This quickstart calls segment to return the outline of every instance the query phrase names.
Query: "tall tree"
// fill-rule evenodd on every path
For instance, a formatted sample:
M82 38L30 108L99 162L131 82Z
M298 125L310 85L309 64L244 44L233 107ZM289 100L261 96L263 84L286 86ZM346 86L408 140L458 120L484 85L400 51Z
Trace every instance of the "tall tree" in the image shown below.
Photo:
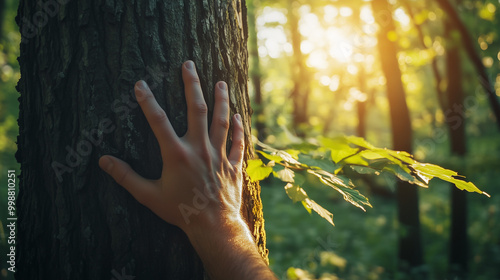
M304 56L301 49L302 38L299 29L299 13L298 9L301 4L299 1L293 0L287 0L287 5L290 36L293 53L292 64L291 68L292 74L292 79L294 84L292 89L291 96L293 104L293 125L299 135L303 135L303 131L301 131L301 126L307 123L308 119L308 107L310 86L309 82L310 78L306 66Z
M4 32L3 28L4 24L4 20L5 16L6 8L5 0L0 0L0 39L2 39Z
M203 266L184 233L179 229L164 222L143 206L99 169L97 161L102 154L112 154L126 161L143 177L155 179L161 175L162 165L158 144L134 98L132 87L141 78L149 83L159 103L164 109L177 133L182 136L187 128L187 115L180 70L181 63L189 58L195 61L211 116L214 101L213 86L219 80L225 80L229 85L231 114L240 113L244 122L246 139L246 159L252 154L249 100L247 90L247 34L245 1L162 1L148 0L126 1L55 1L41 2L21 0L17 19L22 35L20 62L22 78L19 82L20 102L18 149L16 156L21 165L20 190L18 201L17 279L127 279L128 275L141 279L204 279ZM259 186L245 176L242 212L254 236L263 257L267 257Z
M366 123L367 99L363 100L357 100L356 103L357 110L358 124L356 131L357 136L365 138L366 136ZM358 63L358 88L362 93L367 95L366 76L366 72L363 63ZM361 10L359 6L353 6L353 12L354 16L353 17L354 25L357 29L361 29ZM360 45L362 46L358 46L358 53L365 55L364 46Z
M460 38L459 34L454 25L449 19L445 19L446 54L447 88L446 87L447 106L443 110L445 114L447 124L449 129L451 153L462 158L466 153L465 111L464 104L464 91L462 83L462 71L460 51L460 43L456 38ZM450 268L453 279L464 279L468 266L468 248L467 225L467 206L466 193L451 185L451 220L449 256Z
M486 92L493 113L496 119L498 129L500 129L500 103L496 94L495 88L489 78L485 67L474 43L476 40L472 38L466 26L449 0L437 0L437 2L445 12L451 22L460 34L461 42L467 55L476 69L479 81Z
M379 31L377 36L378 42L378 48L383 72L386 78L387 93L390 109L390 114L392 133L393 148L396 150L405 151L411 153L412 149L412 132L409 111L406 102L404 89L401 78L401 73L398 62L396 44L390 40L391 35L395 34L395 27L392 15L392 10L387 0L374 0L372 3L373 14L379 27ZM417 186L398 180L396 190L398 214L398 219L401 229L399 237L399 250L400 268L404 269L417 267L423 264L422 242L421 244L419 210Z
M258 51L258 42L256 22L257 20L257 7L259 3L259 0L247 0L248 10L248 25L249 41L248 46L250 59L250 77L254 91L254 113L256 116L255 120L256 120L255 126L258 138L262 141L266 137L263 113L262 87L261 84L262 76L260 64L260 59Z

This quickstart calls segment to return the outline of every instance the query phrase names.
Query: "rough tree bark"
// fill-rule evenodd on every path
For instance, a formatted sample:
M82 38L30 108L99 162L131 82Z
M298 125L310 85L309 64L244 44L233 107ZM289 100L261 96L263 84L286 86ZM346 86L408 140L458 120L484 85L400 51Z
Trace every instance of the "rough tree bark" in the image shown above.
M454 25L449 19L445 19L446 45L447 49L446 56L447 86L446 91L447 101L446 108L443 108L449 130L450 139L451 153L462 158L466 153L465 109L464 106L464 91L462 83L462 69L460 51L460 42L454 39L453 32L457 32ZM467 225L467 204L466 193L458 189L452 183L451 187L451 220L449 254L450 271L452 279L465 279L468 266L468 248Z
M412 147L412 134L411 123L408 109L405 98L405 93L401 78L401 73L397 58L397 49L395 43L389 40L388 34L395 31L395 27L392 16L392 10L387 0L373 0L372 5L373 13L380 29L377 36L378 42L378 48L383 72L386 78L388 99L390 108L390 115L392 130L393 149L411 153ZM421 266L423 262L423 251L421 242L418 197L417 187L407 182L398 181L396 190L398 213L398 219L401 229L399 237L399 252L400 268L404 270Z
M20 190L18 201L17 279L126 279L124 275L134 276L138 279L204 279L203 266L184 233L179 229L164 222L133 199L130 194L98 168L98 158L104 154L112 154L128 162L142 176L154 179L160 176L162 166L158 144L141 110L135 101L132 89L136 80L143 79L149 83L160 105L165 109L177 133L182 136L187 129L186 108L181 77L181 63L189 58L195 61L211 116L214 101L213 90L216 81L223 80L229 84L231 114L239 112L244 120L246 137L246 159L252 154L249 101L247 87L246 9L244 0L194 1L121 0L111 1L104 0L86 1L57 0L35 1L21 0L17 19L22 35L20 63L22 77L17 87L21 94L17 159L21 163ZM242 211L255 238L262 256L267 257L259 186L244 178L244 204Z

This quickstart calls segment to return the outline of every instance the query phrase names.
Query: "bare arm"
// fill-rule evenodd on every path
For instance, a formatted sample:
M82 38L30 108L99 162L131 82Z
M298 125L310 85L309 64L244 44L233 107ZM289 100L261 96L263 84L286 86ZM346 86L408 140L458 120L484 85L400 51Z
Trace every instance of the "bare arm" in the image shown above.
M183 64L182 72L188 109L188 131L182 138L177 137L164 111L158 104L145 82L141 81L137 82L135 88L136 97L159 143L163 161L162 177L157 180L145 179L132 170L128 164L117 158L107 155L100 158L99 165L138 200L165 221L181 228L187 235L202 260L209 275L214 279L277 279L261 258L251 234L240 213L242 188L242 164L244 149L244 134L240 116L233 116L233 142L229 155L226 155L226 141L229 125L229 113L228 92L226 83L220 81L216 86L214 116L209 132L207 125L207 107L202 93L198 76L193 63L189 61Z

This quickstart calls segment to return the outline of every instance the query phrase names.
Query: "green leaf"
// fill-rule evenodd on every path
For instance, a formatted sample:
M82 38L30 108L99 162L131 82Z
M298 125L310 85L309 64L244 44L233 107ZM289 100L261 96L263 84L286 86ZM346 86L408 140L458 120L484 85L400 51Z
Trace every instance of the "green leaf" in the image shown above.
M375 147L369 143L364 139L360 137L354 136L346 136L347 141L361 147L368 149L375 149Z
M358 152L359 148L352 148L349 144L345 137L336 137L334 138L320 138L320 142L322 146L331 150L331 156L332 160L336 163L339 163L341 160Z
M294 181L295 179L295 184L300 185L301 185L306 181L306 177L300 173L305 172L303 171L299 172L295 172L295 174Z
M305 154L299 154L298 158L299 162L308 166L308 167L322 169L331 173L337 173L342 167L342 165L337 164L333 162L330 158L330 151L328 151L327 154L327 158L323 157L317 157Z
M356 166L354 165L349 167L351 167L354 171L360 174L370 174L379 175L380 173L380 172L376 170L369 167L360 166Z
M271 161L280 162L283 160L280 156L269 154L259 150L257 152L267 159Z
M260 181L268 177L271 172L273 171L273 167L265 166L262 161L263 160L257 159L252 159L247 161L247 168L246 170L252 182Z
M461 179L458 179L459 177L458 173L433 164L417 163L412 165L412 166L420 176L426 176L429 180L435 177L439 178L445 181L455 184L456 187L462 190L465 190L469 192L476 192L490 197L490 195L482 191L476 187L473 183L465 181Z
M386 152L392 156L408 164L413 164L416 162L409 153L402 151L397 151L389 150L385 149Z
M358 153L348 157L342 160L342 164L349 165L354 165L367 166L369 165L367 161Z
M385 158L385 157L376 151L372 150L364 150L360 152L359 151L359 155L368 160L376 160L380 159Z
M311 151L317 150L320 147L316 145L311 143L306 142L302 142L302 143L297 144L293 144L289 145L294 149L297 150L302 153L308 153Z
M300 186L293 184L289 183L284 187L286 192L289 197L294 203L300 201L304 201L308 196L306 192Z
M344 176L334 175L323 170L308 170L308 172L318 177L321 182L331 187L338 192L343 196L344 200L361 209L366 212L366 210L363 205L367 206L372 207L367 198L363 195L357 190L353 189L355 187L350 180Z
M254 137L254 143L255 143L262 148L264 153L269 155L276 156L280 157L283 160L291 164L299 164L299 162L291 155L285 151L276 149L259 141L258 140L258 139Z
M298 155L300 154L300 151L293 149L289 149L285 150L285 152L292 156L294 159L298 159Z
M305 201L301 201L301 202L303 206L309 214L313 214L312 213L311 209Z
M275 167L273 172L274 176L284 182L290 183L294 183L295 181L294 179L295 175L294 171L293 171L290 169L279 165L275 166Z
M332 148L331 152L331 156L332 160L336 163L338 163L344 159L357 153L359 149L355 148L351 148L350 146L344 146L340 147L339 145L338 149L333 150Z
M333 214L318 204L314 201L308 198L303 201L306 203L309 208L310 208L318 214L323 218L327 220L330 224L334 226L333 219Z
M287 194L292 200L294 202L301 201L306 210L311 214L311 210L315 211L318 214L323 218L327 220L330 224L334 225L333 220L333 214L309 198L306 192L300 186L293 184L289 183L285 186L285 190Z
M398 178L403 181L406 181L417 185L421 187L427 188L428 186L410 174L411 172L408 168L408 172L400 166L401 165L391 163L384 167L383 166L383 171L387 171L393 174Z

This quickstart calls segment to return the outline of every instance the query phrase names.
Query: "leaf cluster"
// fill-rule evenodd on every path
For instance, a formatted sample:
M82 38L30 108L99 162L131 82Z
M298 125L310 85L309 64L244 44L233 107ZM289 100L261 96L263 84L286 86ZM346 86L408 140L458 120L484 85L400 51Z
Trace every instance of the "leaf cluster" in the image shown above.
M401 180L423 187L428 187L430 180L436 178L452 183L461 190L489 195L479 189L471 182L466 181L454 171L432 164L418 162L407 152L375 147L362 138L353 136L340 136L332 138L323 137L290 145L288 149L277 149L254 139L257 146L259 158L248 160L247 172L252 181L260 181L272 175L287 184L283 187L290 199L294 202L301 202L308 212L314 211L333 225L333 214L310 198L302 187L308 174L311 174L325 186L341 194L344 200L366 212L365 206L372 207L368 198L359 192L351 179L357 174L367 174L376 176L382 173L391 173ZM344 172L352 169L355 172Z

